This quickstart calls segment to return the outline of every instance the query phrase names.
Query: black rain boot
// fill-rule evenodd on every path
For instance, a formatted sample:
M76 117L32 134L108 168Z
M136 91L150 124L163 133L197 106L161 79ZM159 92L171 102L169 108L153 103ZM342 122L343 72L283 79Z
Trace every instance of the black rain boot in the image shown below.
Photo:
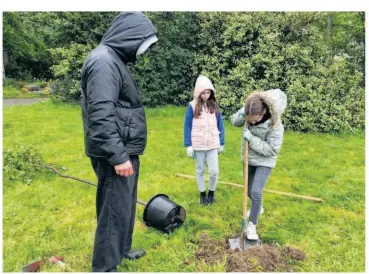
M207 199L209 204L213 204L215 201L214 195L214 191L210 191L210 189L208 193L208 198Z
M202 205L206 205L208 204L206 196L206 191L202 192L200 192L200 204Z

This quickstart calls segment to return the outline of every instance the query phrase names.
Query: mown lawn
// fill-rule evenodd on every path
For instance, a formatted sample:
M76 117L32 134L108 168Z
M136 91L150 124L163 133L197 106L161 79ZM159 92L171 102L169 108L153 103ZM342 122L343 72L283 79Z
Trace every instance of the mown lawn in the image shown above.
M308 257L294 266L295 271L312 272L365 272L365 194L364 187L365 161L364 136L321 134L305 134L287 131L277 165L267 184L267 188L322 198L326 203L319 203L267 193L263 196L265 211L261 216L258 231L264 243L275 243L279 245L289 245L303 250ZM133 246L147 250L147 255L139 261L123 261L119 270L126 272L194 272L225 271L224 261L212 266L196 260L195 255L198 240L203 233L207 233L212 239L225 240L226 235L239 234L242 212L242 188L218 184L216 194L217 202L211 207L199 207L197 186L194 180L175 177L174 173L195 174L194 160L187 158L183 145L183 121L185 108L167 107L157 109L147 109L148 128L149 132L146 152L141 158L141 170L139 182L139 198L146 201L156 194L164 193L187 210L186 224L172 234L166 235L145 226L142 220L143 207L138 205ZM68 271L79 272L91 271L92 246L96 222L95 215L95 188L72 180L62 178L45 169L28 185L18 182L3 181L3 272L19 272L22 266L36 259L47 258L53 255L64 256ZM3 151L11 147L17 141L33 145L41 154L46 163L57 165L63 173L96 182L89 160L84 154L82 126L79 106L48 102L27 106L6 107L3 112ZM226 137L225 153L220 156L220 180L242 183L242 172L240 158L240 144L241 130L225 121ZM60 271L58 266L44 265L40 271Z

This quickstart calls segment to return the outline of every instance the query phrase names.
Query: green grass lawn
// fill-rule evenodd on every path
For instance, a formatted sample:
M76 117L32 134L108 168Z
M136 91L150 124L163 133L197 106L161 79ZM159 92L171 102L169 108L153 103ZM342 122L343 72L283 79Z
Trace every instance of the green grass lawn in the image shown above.
M319 203L267 193L264 194L264 214L260 216L258 231L264 243L274 243L293 246L304 251L308 257L294 266L295 271L310 272L365 272L365 194L364 187L365 161L364 136L322 134L305 134L287 131L277 164L266 186L271 189L324 198L325 203ZM133 247L146 249L147 255L138 261L124 261L118 270L126 272L194 272L225 271L224 261L213 266L195 260L198 240L203 232L213 239L224 240L227 235L235 235L240 232L242 209L242 188L218 184L216 194L217 203L212 206L200 207L196 180L175 177L174 172L194 175L195 170L194 161L187 157L183 145L183 121L185 108L167 107L157 109L147 109L148 135L147 149L142 157L139 182L139 198L146 201L156 194L164 193L187 210L187 219L181 228L170 235L166 235L145 226L142 220L143 206L138 205L134 236ZM64 256L69 271L80 272L91 271L92 246L96 223L95 214L95 187L59 177L50 171L44 170L29 184L3 181L3 272L19 272L22 266L36 259L47 258L52 255ZM16 141L34 145L42 155L45 162L64 168L63 173L96 182L89 160L84 154L82 123L79 106L48 102L33 105L8 107L3 111L3 150L9 148ZM226 138L225 153L220 156L220 180L242 183L242 171L240 159L240 145L241 129L234 127L226 120ZM40 270L51 272L60 271L57 266L47 265Z

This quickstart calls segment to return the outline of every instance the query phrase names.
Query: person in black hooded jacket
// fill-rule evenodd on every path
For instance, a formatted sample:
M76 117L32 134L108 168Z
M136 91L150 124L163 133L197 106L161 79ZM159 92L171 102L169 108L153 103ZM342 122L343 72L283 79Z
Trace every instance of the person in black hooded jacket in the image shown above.
M141 12L122 12L113 21L105 33L100 44L90 52L85 60L82 68L81 89L81 102L84 131L85 153L90 159L98 180L96 199L97 225L95 237L92 266L92 272L115 272L123 258L136 259L146 254L143 250L131 250L133 229L134 225L137 199L137 187L139 172L139 155L143 154L147 140L147 130L145 113L138 89L127 67L127 63L136 61L137 56L143 53L154 43L158 40L156 35L157 30L150 20Z

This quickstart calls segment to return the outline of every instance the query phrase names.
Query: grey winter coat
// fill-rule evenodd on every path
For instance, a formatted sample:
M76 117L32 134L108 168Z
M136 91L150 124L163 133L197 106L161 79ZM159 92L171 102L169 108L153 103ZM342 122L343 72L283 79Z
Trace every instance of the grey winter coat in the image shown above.
M144 108L135 82L132 78L126 64L136 60L136 53L141 44L149 38L156 34L157 30L150 20L140 12L121 12L114 20L104 35L101 42L86 58L82 68L81 91L81 102L85 139L85 152L87 156L108 160L111 165L121 164L129 160L129 155L139 155L143 153L147 143L147 129Z
M263 166L273 168L276 164L277 156L283 142L284 128L280 118L287 104L287 98L284 92L279 89L274 89L263 92L255 92L250 95L261 98L268 106L271 118L263 123L256 125L250 125L249 129L252 135L249 141L249 165L254 166ZM231 116L231 122L234 126L241 127L245 125L245 113L243 107ZM242 137L241 154L241 159L243 162L244 156L244 140Z

